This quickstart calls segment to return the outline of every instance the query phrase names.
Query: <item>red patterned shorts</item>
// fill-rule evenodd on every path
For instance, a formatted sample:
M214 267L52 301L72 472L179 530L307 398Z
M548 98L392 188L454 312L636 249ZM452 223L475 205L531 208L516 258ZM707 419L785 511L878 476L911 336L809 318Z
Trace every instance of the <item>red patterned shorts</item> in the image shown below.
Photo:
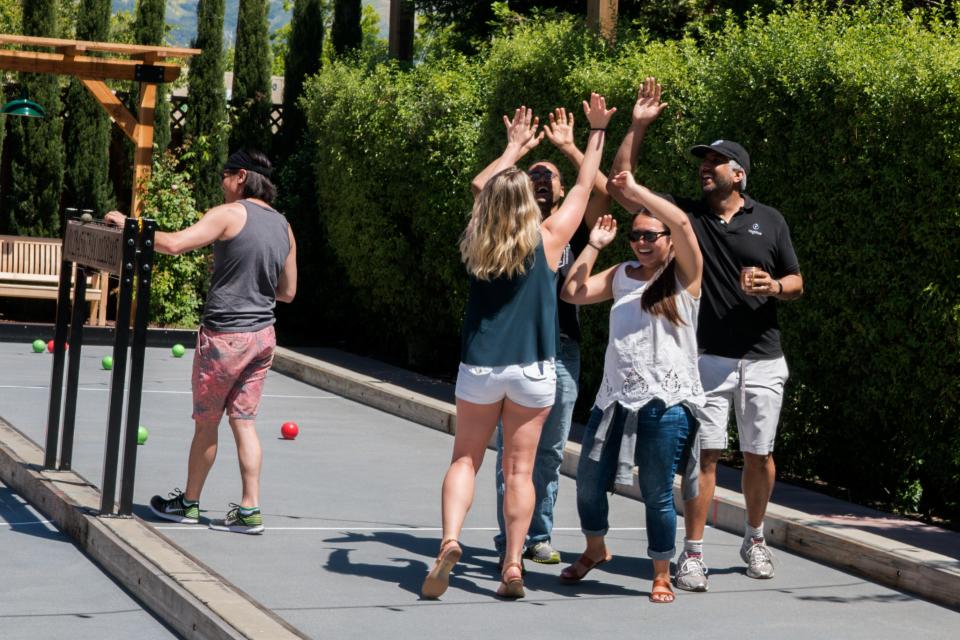
M225 410L229 418L252 419L256 417L262 394L266 373L271 368L276 341L275 330L272 325L258 331L234 333L213 331L202 326L198 334L192 374L193 420L206 423L219 423Z

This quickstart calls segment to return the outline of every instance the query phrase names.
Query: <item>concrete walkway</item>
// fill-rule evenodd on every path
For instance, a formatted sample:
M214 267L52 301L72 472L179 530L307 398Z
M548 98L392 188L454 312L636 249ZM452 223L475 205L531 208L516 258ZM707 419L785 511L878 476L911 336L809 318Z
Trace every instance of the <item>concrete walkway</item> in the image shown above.
M770 582L747 579L737 554L739 525L736 493L721 491L707 543L712 578L710 594L679 593L675 605L661 606L648 603L649 576L642 506L630 497L612 496L610 545L617 558L576 587L558 584L559 567L528 565L528 598L518 603L502 603L491 596L497 585L491 539L496 524L490 464L481 470L476 501L463 536L466 553L441 601L420 601L417 590L439 544L439 484L449 459L453 421L449 386L377 363L336 352L312 352L323 360L281 349L258 418L264 447L263 498L267 529L264 536L243 536L153 520L145 506L151 495L183 486L186 446L190 439L189 357L175 360L166 349L149 349L141 423L149 427L151 437L139 453L135 511L141 519L98 518L95 508L103 453L108 375L97 366L107 348L85 347L82 358L74 477L39 469L50 372L50 355L30 353L27 343L0 343L0 464L0 479L53 519L94 559L114 558L115 578L184 637L439 638L523 635L532 638L682 631L717 638L742 638L745 632L789 638L830 637L857 638L953 638L960 627L960 613L910 594L931 581L942 581L941 603L957 596L956 533L939 532L953 556L877 534L879 524L840 507L809 513L780 504L779 488L768 534L778 545L778 576ZM220 517L239 490L234 447L225 427L223 444L203 496L203 519ZM572 562L582 549L571 480L563 477L554 539L566 562ZM301 434L295 442L279 439L279 424L290 419L300 422ZM27 610L33 596L16 593L10 606ZM938 537L919 529L909 533L919 541ZM574 464L579 447L571 442L566 465Z

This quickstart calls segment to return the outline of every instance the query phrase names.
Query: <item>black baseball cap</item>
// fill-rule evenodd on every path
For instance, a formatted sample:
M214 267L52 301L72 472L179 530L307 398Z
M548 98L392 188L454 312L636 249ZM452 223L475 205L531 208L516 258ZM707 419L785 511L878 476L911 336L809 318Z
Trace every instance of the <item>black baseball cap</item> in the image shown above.
M697 145L690 149L690 153L698 157L704 157L708 152L713 151L731 160L735 161L744 169L745 173L749 175L750 171L750 161L748 152L741 145L734 141L719 139L707 145L703 144Z

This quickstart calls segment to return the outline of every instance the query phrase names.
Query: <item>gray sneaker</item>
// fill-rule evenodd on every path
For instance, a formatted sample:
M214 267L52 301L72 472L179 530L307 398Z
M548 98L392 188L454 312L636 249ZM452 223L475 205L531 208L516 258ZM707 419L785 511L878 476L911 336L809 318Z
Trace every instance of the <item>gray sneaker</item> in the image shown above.
M695 592L706 592L708 588L707 574L708 570L700 555L689 555L684 550L677 558L677 568L675 576L675 583L678 588Z
M523 558L529 559L540 564L560 564L560 553L552 547L549 541L542 541L534 544L526 549L523 554Z
M763 538L752 538L744 541L740 551L740 555L743 561L747 563L747 576L752 578L761 579L769 579L774 577L775 573L774 568L772 551L767 546Z

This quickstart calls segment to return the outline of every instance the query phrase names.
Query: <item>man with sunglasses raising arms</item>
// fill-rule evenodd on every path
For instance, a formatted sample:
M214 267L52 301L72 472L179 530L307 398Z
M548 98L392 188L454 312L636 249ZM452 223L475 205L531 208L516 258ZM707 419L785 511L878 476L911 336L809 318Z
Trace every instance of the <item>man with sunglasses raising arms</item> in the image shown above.
M703 558L703 535L716 484L716 465L727 444L727 427L730 409L734 408L743 458L742 489L746 505L745 533L740 553L750 578L766 579L774 577L774 557L764 540L763 521L775 480L774 443L788 370L781 346L776 301L795 300L803 294L803 281L786 221L777 210L753 200L745 193L750 169L750 156L740 144L725 139L693 147L690 152L701 159L698 173L701 199L669 198L688 213L700 245L704 261L702 299L698 324L699 372L708 402L698 411L700 456L699 496L684 503L686 533L684 548L677 560L675 580L679 589L707 591L707 568ZM611 175L635 169L643 134L668 105L660 102L661 88L654 78L646 78L639 91L629 130L615 158ZM609 193L620 201L621 193L613 186Z
M588 241L590 232L599 217L608 211L611 202L606 190L606 177L598 171L596 183L580 227L565 249L558 268L558 315L560 342L556 362L557 382L555 403L543 427L536 455L533 476L536 500L523 558L542 564L560 564L560 555L551 544L554 508L558 494L560 470L564 449L570 430L574 406L577 400L580 365L580 330L577 306L559 300L559 292L570 268ZM558 107L549 117L549 124L510 162L517 163L546 136L578 171L584 156L574 142L574 115ZM536 200L544 218L557 211L565 194L562 177L556 165L546 159L531 163L527 171L533 185ZM502 431L498 425L496 472L499 532L494 539L499 556L498 569L502 566L506 540L503 507L505 485L502 467ZM475 196L493 175L493 170L499 162L499 157L477 175L470 185Z

